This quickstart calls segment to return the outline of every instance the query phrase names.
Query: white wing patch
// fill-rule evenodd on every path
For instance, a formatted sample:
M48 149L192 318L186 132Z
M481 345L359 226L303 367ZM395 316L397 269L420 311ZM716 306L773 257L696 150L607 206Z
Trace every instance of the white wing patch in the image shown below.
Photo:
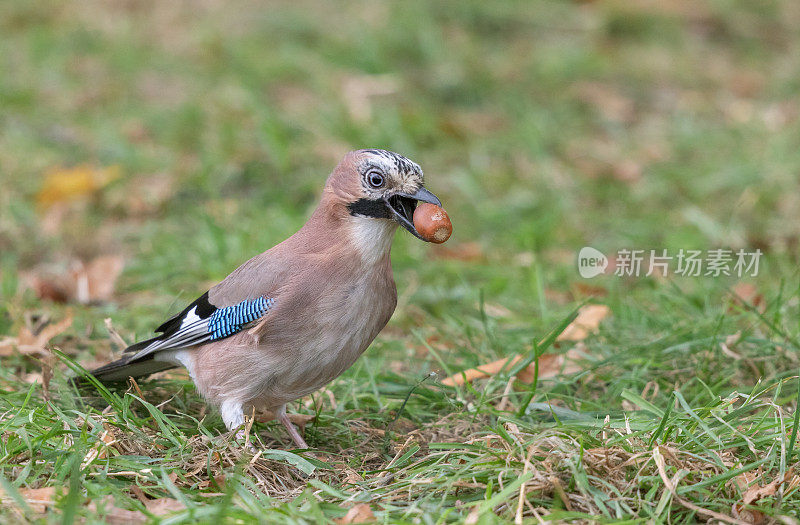
M203 319L198 316L196 312L196 306L187 312L182 321L179 329L169 337L165 339L157 339L134 355L133 360L138 359L155 351L182 348L200 343L210 339L210 335L208 331L208 319Z

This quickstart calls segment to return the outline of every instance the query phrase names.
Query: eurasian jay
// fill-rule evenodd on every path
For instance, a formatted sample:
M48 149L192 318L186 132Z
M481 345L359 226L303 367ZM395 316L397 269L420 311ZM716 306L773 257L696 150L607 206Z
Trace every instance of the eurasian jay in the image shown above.
M384 150L366 149L348 153L327 179L319 205L300 230L281 243L247 261L156 330L162 334L125 348L125 357L90 372L101 382L122 381L179 366L186 367L198 390L208 403L218 408L228 430L238 429L241 438L245 415L258 408L273 411L299 448L309 448L286 414L286 404L322 388L353 364L388 322L396 306L397 295L389 254L395 230L399 224L420 239L412 218L418 200L440 205L440 199L423 187L423 174L419 166L402 155Z

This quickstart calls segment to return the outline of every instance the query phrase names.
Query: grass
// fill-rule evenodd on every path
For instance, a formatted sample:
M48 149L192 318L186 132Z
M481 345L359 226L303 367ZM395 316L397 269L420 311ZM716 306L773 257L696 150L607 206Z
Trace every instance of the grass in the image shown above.
M741 513L746 488L786 479L750 505L750 520L800 520L797 432L800 280L798 272L800 138L797 105L800 9L792 2L675 2L663 7L644 2L371 3L229 2L8 2L0 4L0 177L0 340L44 320L75 316L71 328L51 341L62 358L5 355L0 370L0 476L3 522L323 522L342 518L355 503L368 504L377 520L389 523L495 522L553 520L692 523ZM268 421L253 426L264 450L255 458L228 443L220 416L206 409L185 374L167 374L125 390L78 392L67 382L73 366L107 360L115 347L102 320L108 316L126 341L147 336L151 329L245 260L295 232L312 209L325 176L347 150L364 146L396 150L419 162L453 219L456 234L440 249L399 233L392 254L401 302L390 324L360 360L328 388L294 404L290 411L313 416L304 433L314 452L292 452L283 429ZM586 244L611 254L621 249L761 249L764 253L758 277L579 278L574 256ZM508 372L455 389L435 379L512 354L526 354L586 299L607 304L613 315L578 346L584 356L578 372L514 386L501 410ZM91 306L43 301L22 285L24 273L46 262L58 267L102 253L121 253L127 262L112 301ZM88 197L66 203L58 217L34 203L48 169L81 165L118 168L122 176ZM43 505L29 491L55 486ZM753 290L746 303L733 299L746 283ZM54 368L47 390L42 386L42 368ZM564 353L575 346L562 342L547 351Z

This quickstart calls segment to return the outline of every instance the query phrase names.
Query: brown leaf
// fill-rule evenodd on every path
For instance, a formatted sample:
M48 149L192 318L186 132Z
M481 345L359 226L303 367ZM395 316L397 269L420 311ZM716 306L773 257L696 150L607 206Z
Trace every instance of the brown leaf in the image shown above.
M158 516L162 516L169 513L177 511L184 510L185 506L179 501L171 498L167 498L149 499L140 487L136 485L132 485L130 489L134 496L141 501L150 512Z
M477 379L493 376L504 369L509 370L524 357L518 354L508 358L503 358L484 365L455 374L442 380L442 384L449 386L462 385L466 382L471 382ZM579 369L572 362L577 357L577 351L571 350L567 355L557 354L544 354L539 357L539 368L538 379L554 377L562 373L572 373ZM521 381L527 383L533 383L535 367L534 363L519 371L517 378ZM564 363L568 361L572 363L565 367Z
M744 306L744 305L748 305L763 313L766 308L766 303L763 295L762 295L754 284L746 282L737 282L732 288L734 303Z
M107 255L95 258L75 273L76 280L79 284L77 299L79 303L86 304L93 302L106 302L112 298L116 281L124 268L124 261L122 257L117 255ZM83 284L85 279L85 287Z
M48 506L52 506L54 502L56 487L52 486L36 488L27 488L25 487L18 489L19 493L34 512L38 513L42 513L46 512Z
M557 338L557 341L581 341L585 339L592 333L596 332L599 327L600 323L610 312L610 308L605 305L595 305L589 304L580 308L577 316Z
M575 361L581 356L577 349L573 349L564 354L544 354L539 357L539 363L538 378L547 378L554 377L558 375L571 374L581 370ZM517 378L524 383L530 384L534 381L535 373L535 365L532 364L523 369L517 374Z
M745 505L749 505L763 498L772 496L776 493L780 486L791 479L793 475L793 469L788 470L783 478L777 478L765 486L761 486L757 484L748 488L742 496L742 503Z
M766 522L766 516L760 511L756 509L749 509L740 503L733 503L731 511L733 517L753 525L760 525Z
M21 274L22 282L34 290L38 297L58 302L76 302L82 304L86 304L109 301L113 295L116 282L124 267L124 259L117 255L103 255L95 258L88 262L77 260L73 261L68 272L55 273L42 269L35 269Z
M746 492L752 483L759 478L761 474L760 471L754 471L746 471L738 475L734 478L734 482L741 492ZM728 466L734 466L732 464Z
M346 524L363 523L374 522L376 519L369 505L365 503L358 503L349 509L349 510L345 516L339 519L335 520L336 523L342 525Z
M10 352L6 354L6 350L10 346L5 342L0 345L0 356L5 355L11 355L14 349L19 353L25 355L44 356L50 353L45 349L50 340L65 331L72 325L73 317L69 312L67 316L58 323L46 325L35 334L27 327L23 327L15 340L11 341Z
M484 365L455 374L442 380L441 383L448 386L462 385L473 380L492 376L504 369L510 369L523 357L518 354L509 358L505 358L494 361ZM510 359L511 363L506 366Z
M581 341L597 330L601 321L610 313L609 307L604 305L586 305L580 308L577 316L557 338L556 341ZM455 374L442 380L442 384L449 386L462 385L466 382L471 382L476 379L492 376L504 369L509 370L521 359L521 355L517 354L508 358L500 359L484 365ZM564 367L566 360L574 361L578 353L578 349L573 349L565 355L551 354L544 354L539 357L539 378L553 377L561 373L572 373L578 370L574 363L570 366ZM532 382L534 375L534 363L519 372L517 378L524 382Z

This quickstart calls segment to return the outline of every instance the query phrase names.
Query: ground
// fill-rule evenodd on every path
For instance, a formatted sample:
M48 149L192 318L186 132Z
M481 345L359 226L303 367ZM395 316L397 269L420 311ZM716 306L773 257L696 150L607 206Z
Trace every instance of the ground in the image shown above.
M367 518L389 523L604 521L797 523L800 513L798 430L800 173L800 4L789 1L404 2L251 2L242 0L78 2L8 0L0 4L0 339L1 519L5 522L352 522ZM399 231L392 252L400 302L392 321L362 358L330 387L288 407L302 417L311 451L295 451L281 426L258 420L252 428L262 450L255 456L231 443L218 414L206 409L187 377L175 372L115 389L78 389L68 381L78 364L89 368L118 354L121 345L141 338L244 261L296 231L312 209L325 177L346 150L382 146L418 161L455 224L452 240L436 248ZM581 278L575 262L583 246L599 249L618 267L621 250L761 250L758 274L677 276L674 271ZM513 366L455 388L442 379L463 370L518 354L530 359L541 350L539 381L512 381ZM577 309L590 304L609 307L597 330L555 341ZM569 357L560 373L544 366L563 354Z

